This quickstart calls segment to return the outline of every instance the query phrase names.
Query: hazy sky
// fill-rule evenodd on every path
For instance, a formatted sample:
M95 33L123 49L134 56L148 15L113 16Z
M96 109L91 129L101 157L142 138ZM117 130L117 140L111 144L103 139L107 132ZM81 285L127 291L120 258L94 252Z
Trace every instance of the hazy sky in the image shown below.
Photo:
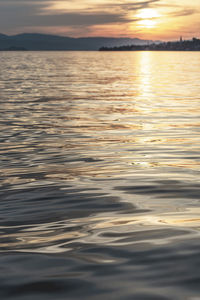
M189 38L195 36L200 38L200 0L137 0L133 1L129 0L59 0L55 1L43 0L0 0L0 32L7 34L26 32L35 32L50 33L76 37L81 36L98 36L135 37L153 39L173 39L177 38L181 35L185 38Z

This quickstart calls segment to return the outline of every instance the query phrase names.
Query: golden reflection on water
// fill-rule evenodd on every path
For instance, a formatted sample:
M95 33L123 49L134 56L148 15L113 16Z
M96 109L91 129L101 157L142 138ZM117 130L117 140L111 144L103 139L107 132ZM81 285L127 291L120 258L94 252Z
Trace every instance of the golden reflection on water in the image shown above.
M152 87L151 83L151 79L152 61L152 57L153 53L151 52L142 52L140 53L139 76L139 85L138 89L140 92L140 94L141 96L146 98L147 99L147 103L148 105L148 100L151 100L151 87Z
M122 208L115 211L110 203L111 210L105 205L100 211L87 204L88 217L63 219L63 223L56 222L36 224L33 212L30 226L16 227L16 232L10 234L9 227L1 227L2 233L1 247L11 251L63 252L73 248L73 242L88 243L117 244L122 237L106 236L105 230L113 231L122 234L141 232L141 236L153 228L159 230L165 228L182 229L196 232L199 227L199 173L200 169L199 156L200 143L199 136L199 108L200 53L139 52L133 53L72 53L67 53L32 53L32 64L29 64L30 57L26 54L6 54L10 60L1 67L5 72L5 88L2 95L3 105L0 110L4 117L1 123L2 143L0 150L3 162L1 168L2 186L5 191L6 205L10 205L21 192L22 207L26 201L23 192L34 188L35 202L41 203L39 188L53 185L65 188L69 183L73 186L75 194L79 197L78 188L95 189L104 195L117 196L119 204L128 203L133 207L149 209L141 215L136 211L125 215ZM68 198L60 204L60 210L68 212L71 208L67 206ZM20 69L20 61L17 55L21 55L21 60L27 61L27 70ZM68 231L68 223L83 227ZM15 218L8 213L9 222ZM154 241L149 232L149 241ZM17 74L10 66L19 70ZM46 216L50 208L46 205ZM24 79L19 82L18 77ZM133 239L132 243L138 242Z
M18 233L5 234L1 235L1 239L4 240L9 239L9 243L3 242L1 244L1 249L5 247L7 250L15 248L15 251L19 251L45 253L45 252L52 253L59 253L67 251L73 251L73 242L86 243L103 244L106 242L107 245L134 244L142 241L145 242L159 244L167 243L181 237L187 238L187 234L194 235L192 236L199 235L200 225L200 209L189 208L184 213L180 213L155 215L147 214L149 215L117 216L118 215L108 216L102 215L87 218L83 218L69 221L55 222L26 227L16 227ZM182 228L183 232L175 232L175 236L171 235L167 238L160 235L151 237L151 231L157 229L161 230L161 235L163 228L172 229ZM121 241L130 233L134 236L134 234L140 234L140 239L124 242ZM65 230L71 226L80 226L81 223L83 227L80 231L59 232ZM143 236L144 232L149 234L148 239ZM8 227L1 227L0 229L3 230L10 228ZM87 230L83 231L86 225Z

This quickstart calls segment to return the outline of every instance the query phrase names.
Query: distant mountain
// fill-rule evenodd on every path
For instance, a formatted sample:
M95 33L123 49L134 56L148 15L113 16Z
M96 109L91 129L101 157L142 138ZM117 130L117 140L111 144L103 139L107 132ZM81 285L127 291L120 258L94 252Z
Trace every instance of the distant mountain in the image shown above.
M0 38L6 38L7 36L3 34L0 33Z
M142 40L137 38L119 38L99 37L95 37L75 38L44 34L32 33L25 33L16 35L8 36L0 33L0 50L7 49L12 49L16 48L16 49L39 50L98 50L101 46L108 47L118 47L124 45L143 45L155 42L158 43L159 41Z

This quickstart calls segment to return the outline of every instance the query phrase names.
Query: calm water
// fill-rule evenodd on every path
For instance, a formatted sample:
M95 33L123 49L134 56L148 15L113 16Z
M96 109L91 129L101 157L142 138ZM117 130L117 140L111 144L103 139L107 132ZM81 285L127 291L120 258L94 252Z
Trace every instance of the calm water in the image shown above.
M200 300L200 241L199 237L200 217L200 52L136 52L131 53L65 52L0 52L0 120L1 132L0 249L0 299L37 300L56 300L77 299L84 300L179 299Z

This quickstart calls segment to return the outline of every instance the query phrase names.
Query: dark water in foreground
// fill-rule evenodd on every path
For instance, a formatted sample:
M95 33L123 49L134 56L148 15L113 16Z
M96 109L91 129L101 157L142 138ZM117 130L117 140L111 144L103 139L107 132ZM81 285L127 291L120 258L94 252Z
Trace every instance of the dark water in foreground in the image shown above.
M200 219L200 85L200 52L141 52L135 53L51 52L4 53L0 52L0 109L1 143L0 240L0 299L38 300L85 299L89 300L172 299L200 300L200 241L199 237Z

